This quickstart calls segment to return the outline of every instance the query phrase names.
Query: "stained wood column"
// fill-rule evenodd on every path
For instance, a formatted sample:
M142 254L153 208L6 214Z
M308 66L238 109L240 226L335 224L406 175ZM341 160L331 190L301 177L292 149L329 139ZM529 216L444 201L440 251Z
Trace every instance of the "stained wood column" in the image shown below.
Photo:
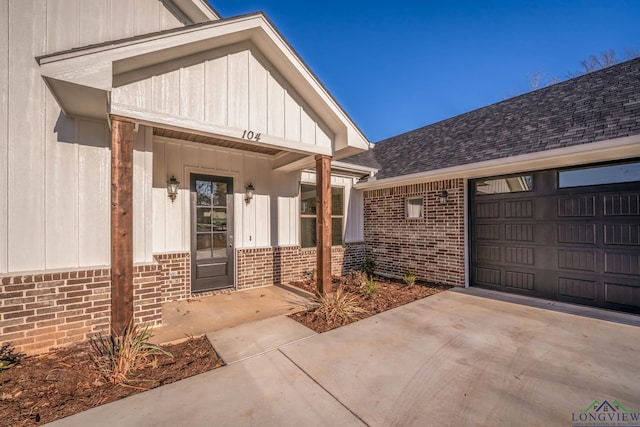
M331 157L320 155L315 156L316 164L316 182L317 204L316 213L317 217L316 226L317 248L317 282L318 292L322 295L332 292L331 259L331 224L331 213L332 209L331 202Z
M121 334L126 325L133 317L133 173L133 162L134 122L126 118L111 115L111 265L111 319L112 327L116 334Z

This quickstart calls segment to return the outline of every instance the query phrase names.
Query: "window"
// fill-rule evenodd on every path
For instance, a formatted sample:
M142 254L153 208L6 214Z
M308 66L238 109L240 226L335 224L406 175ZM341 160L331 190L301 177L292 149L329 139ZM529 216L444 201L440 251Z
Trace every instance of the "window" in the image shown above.
M317 245L316 232L316 202L316 185L301 184L301 201L300 205L301 223L301 247L314 247ZM344 188L338 187L331 187L332 219L332 246L342 245L343 239L344 199Z
M559 188L586 186L640 181L640 162L632 163L612 165L562 171L559 172L558 177Z
M423 199L424 198L420 197L405 198L405 219L419 219L424 217Z
M477 195L490 194L496 194L522 192L533 191L533 175L519 175L517 176L487 179L479 179L475 181L475 189Z

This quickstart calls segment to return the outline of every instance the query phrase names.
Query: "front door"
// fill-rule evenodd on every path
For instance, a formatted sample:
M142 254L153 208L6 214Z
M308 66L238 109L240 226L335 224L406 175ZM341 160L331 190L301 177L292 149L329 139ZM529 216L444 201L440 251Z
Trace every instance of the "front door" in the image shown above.
M233 227L233 178L191 174L191 292L198 292L227 288L234 286Z

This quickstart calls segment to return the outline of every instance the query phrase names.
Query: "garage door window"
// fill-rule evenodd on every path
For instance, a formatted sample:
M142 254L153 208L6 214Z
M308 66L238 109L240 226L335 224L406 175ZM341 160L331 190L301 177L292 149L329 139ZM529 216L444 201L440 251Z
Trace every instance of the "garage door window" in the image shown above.
M619 164L615 165L595 167L562 171L559 172L558 180L560 188L599 185L640 181L640 162L635 163Z
M527 192L533 190L533 175L519 175L515 176L489 179L480 179L476 181L476 195L499 194L506 193Z

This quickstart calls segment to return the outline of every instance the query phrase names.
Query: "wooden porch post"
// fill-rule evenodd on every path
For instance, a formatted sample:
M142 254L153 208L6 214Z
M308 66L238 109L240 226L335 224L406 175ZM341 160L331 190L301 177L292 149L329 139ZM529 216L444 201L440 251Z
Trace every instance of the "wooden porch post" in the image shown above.
M111 321L114 332L120 335L133 316L133 180L133 151L134 129L135 123L129 119L115 116L111 116L111 207Z
M319 294L323 295L332 292L331 259L331 224L331 213L332 209L331 202L331 157L322 155L316 155L316 177L317 211L316 231L317 243L317 285Z

